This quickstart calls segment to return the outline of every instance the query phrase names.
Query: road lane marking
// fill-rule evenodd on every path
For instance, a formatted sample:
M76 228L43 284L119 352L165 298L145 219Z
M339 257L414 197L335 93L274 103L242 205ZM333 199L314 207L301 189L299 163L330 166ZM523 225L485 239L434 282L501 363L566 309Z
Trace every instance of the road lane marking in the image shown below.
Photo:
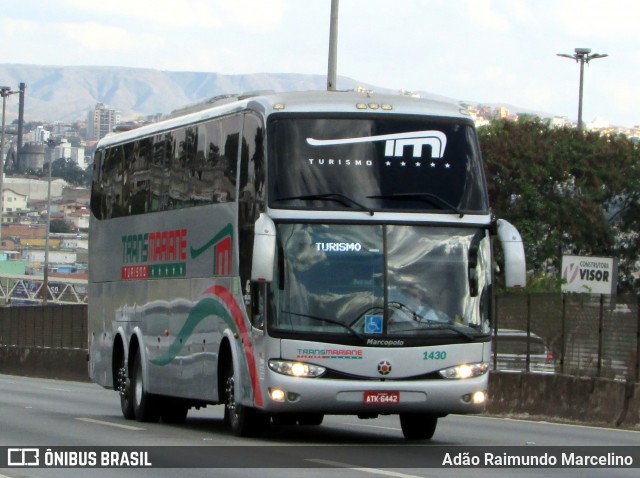
M91 423L103 425L127 430L136 431L142 431L147 430L144 428L127 425L120 424L99 420L89 418L77 417L76 420Z
M426 477L415 475L411 475L403 473L385 470L374 468L366 468L351 464L321 459L315 459L311 458L304 460L320 464L329 465L334 467L350 469L350 470L373 474L388 476L399 478L424 478Z
M399 431L402 429L395 427L391 427L375 425L370 425L354 423L350 423L350 424L344 426L349 428L353 426L359 427L370 428L382 429L387 430Z
M55 391L71 393L74 392L70 389L68 389L53 387L41 387L42 389L51 391Z

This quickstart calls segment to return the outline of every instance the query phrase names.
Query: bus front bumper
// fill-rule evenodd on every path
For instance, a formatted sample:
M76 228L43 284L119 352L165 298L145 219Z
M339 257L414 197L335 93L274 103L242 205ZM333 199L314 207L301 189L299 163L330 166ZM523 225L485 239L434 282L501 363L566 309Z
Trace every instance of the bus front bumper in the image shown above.
M300 378L281 375L270 371L263 391L265 398L263 410L270 413L298 412L334 414L396 414L400 413L471 414L484 412L487 397L488 374L463 380L395 380L391 381L373 380L339 380L316 378Z

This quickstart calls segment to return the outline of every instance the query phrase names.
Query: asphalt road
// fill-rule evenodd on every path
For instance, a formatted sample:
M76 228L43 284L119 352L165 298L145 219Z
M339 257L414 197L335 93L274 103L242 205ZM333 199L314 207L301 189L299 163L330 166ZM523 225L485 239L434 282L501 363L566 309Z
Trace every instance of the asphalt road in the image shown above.
M108 477L112 476L195 477L205 476L226 477L354 477L394 476L398 478L421 477L528 477L561 476L582 478L594 476L621 477L636 477L640 475L640 432L472 416L449 416L440 420L434 438L429 441L408 442L404 439L397 416L384 416L374 420L362 420L349 416L328 416L320 427L273 427L260 439L236 438L223 425L221 405L191 411L185 424L177 425L141 423L126 420L121 416L117 394L92 384L0 375L0 453L8 453L8 448L38 448L41 460L48 449L61 460L70 458L69 451L83 451L87 460L92 452L99 463L102 454L119 447L139 453L149 450L148 460L171 468L36 468L14 467L0 468L0 477ZM635 467L609 468L552 468L543 466L518 468L482 467L430 467L435 461L439 466L444 456L450 460L477 457L484 461L488 452L497 460L515 455L540 454L549 450L552 457L572 453L583 455L586 449L566 447L593 447L594 453L607 451L622 455L635 450ZM136 459L134 455L124 457L116 454L117 460Z

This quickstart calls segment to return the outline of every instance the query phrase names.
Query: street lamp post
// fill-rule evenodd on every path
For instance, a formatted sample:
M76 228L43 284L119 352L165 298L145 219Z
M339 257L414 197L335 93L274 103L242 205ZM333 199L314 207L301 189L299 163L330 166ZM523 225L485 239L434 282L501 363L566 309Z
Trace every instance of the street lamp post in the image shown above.
M2 236L1 232L2 228L3 200L3 188L4 166L4 147L5 123L6 101L7 96L17 93L19 91L11 91L11 88L7 86L0 86L0 96L2 96L2 122L0 136L0 247L2 243L1 240Z
M582 114L583 91L584 69L584 63L588 64L590 60L607 57L609 54L599 54L597 53L591 54L591 49L587 48L575 48L575 52L573 55L569 54L557 54L557 56L568 58L580 63L579 95L578 116L578 130L583 129Z
M328 63L327 86L327 91L336 91L337 73L337 48L338 26L339 0L331 0L330 30Z
M51 175L53 160L53 148L59 144L59 141L55 139L50 139L45 142L50 149L50 153L48 169L47 206L47 216L45 236L45 251L43 273L43 279L42 290L43 292L42 301L43 306L47 304L49 288L49 248L51 208L51 183L52 175Z

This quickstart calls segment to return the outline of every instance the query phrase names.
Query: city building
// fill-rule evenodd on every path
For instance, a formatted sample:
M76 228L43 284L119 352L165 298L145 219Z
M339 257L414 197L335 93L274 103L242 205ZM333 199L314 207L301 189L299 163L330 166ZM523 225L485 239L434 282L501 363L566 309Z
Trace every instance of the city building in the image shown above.
M85 149L83 146L75 147L70 144L65 138L61 139L59 144L57 144L52 148L47 148L45 162L47 163L52 160L54 161L60 158L66 158L70 159L78 165L82 169L87 169L90 159L89 157L85 156Z
M11 222L18 222L20 213L27 214L27 195L19 193L9 188L3 188L2 215L2 223Z
M106 105L98 103L94 109L89 112L87 119L87 141L98 141L109 133L113 131L116 126L121 122L120 113L119 111L111 109Z

